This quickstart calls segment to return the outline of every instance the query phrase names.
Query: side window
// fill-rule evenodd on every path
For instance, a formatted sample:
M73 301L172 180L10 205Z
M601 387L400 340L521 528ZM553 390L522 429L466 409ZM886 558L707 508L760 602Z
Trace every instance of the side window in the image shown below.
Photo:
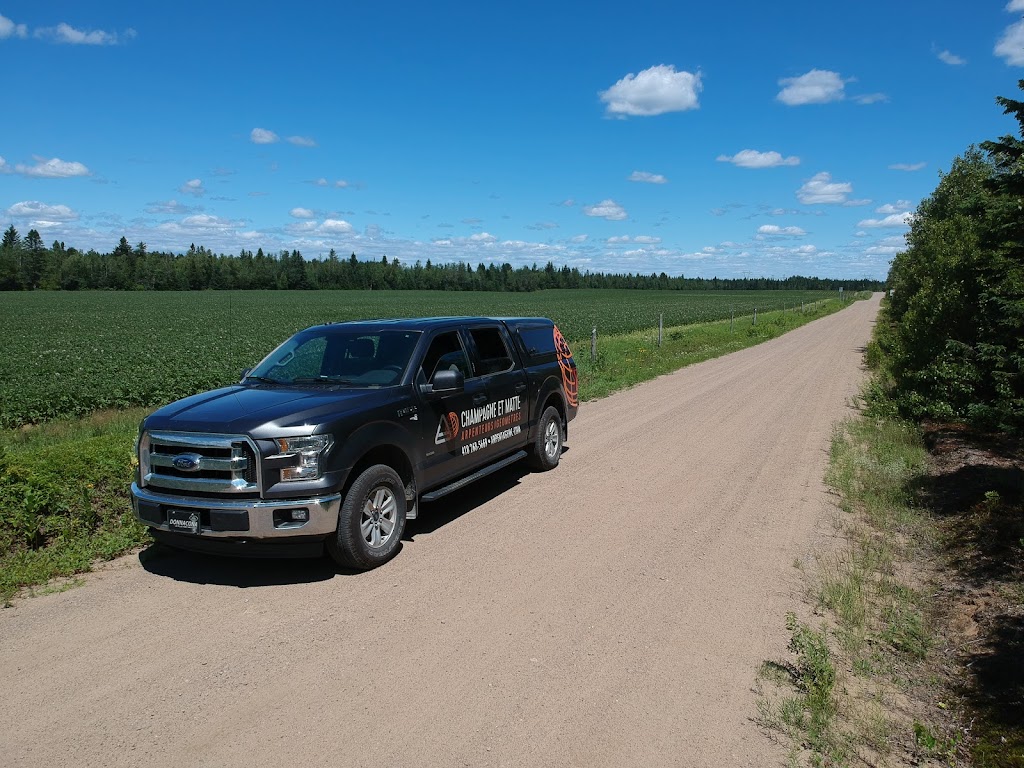
M475 345L479 359L475 363L477 369L476 374L482 376L502 372L512 368L512 359L499 328L474 328L469 331Z
M453 369L462 371L465 378L471 378L472 374L467 357L457 332L442 333L433 339L424 357L420 372L426 382L431 382L435 373L439 370L446 370Z

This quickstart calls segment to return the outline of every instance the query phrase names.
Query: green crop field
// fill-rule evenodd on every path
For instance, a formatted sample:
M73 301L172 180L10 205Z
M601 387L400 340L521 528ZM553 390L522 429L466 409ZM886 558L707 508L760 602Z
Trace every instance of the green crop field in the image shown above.
M83 415L99 409L158 405L200 391L230 383L294 331L317 323L352 319L434 315L545 316L553 318L571 342L581 347L595 325L600 335L614 335L657 326L660 313L667 328L751 314L835 296L823 291L711 292L603 290L552 290L529 293L491 293L404 291L142 292L33 292L0 294L0 428Z

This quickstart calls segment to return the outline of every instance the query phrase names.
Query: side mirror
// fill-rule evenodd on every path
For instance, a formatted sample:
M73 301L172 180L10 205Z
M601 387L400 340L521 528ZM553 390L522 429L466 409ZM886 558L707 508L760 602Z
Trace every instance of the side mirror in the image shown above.
M420 387L420 392L426 396L435 398L462 393L465 387L464 374L459 370L441 370L435 373L431 383Z

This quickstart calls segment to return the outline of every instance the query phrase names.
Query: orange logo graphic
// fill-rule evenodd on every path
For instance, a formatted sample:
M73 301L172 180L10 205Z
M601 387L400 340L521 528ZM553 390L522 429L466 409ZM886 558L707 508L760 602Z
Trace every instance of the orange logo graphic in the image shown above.
M572 353L566 341L558 328L554 326L553 334L555 347L562 377L565 395L570 405L574 407L578 407L578 374L572 358Z
M447 415L442 415L440 419L435 438L435 444L440 445L446 442L455 440L459 433L459 420L458 415L450 411Z

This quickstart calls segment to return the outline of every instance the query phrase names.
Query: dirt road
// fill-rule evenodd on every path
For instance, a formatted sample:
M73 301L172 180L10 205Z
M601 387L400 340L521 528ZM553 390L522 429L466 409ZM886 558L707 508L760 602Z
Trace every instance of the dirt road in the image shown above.
M18 602L0 616L0 763L7 766L768 766L783 763L786 752L757 731L752 683L761 660L785 656L784 613L799 603L799 577L793 565L829 528L832 513L822 481L833 422L844 417L862 377L859 360L878 306L878 296L765 344L702 364L580 408L560 468L544 475L513 469L491 483L425 507L396 560L369 574L337 574L323 563L237 561L152 551L120 560L70 591Z

